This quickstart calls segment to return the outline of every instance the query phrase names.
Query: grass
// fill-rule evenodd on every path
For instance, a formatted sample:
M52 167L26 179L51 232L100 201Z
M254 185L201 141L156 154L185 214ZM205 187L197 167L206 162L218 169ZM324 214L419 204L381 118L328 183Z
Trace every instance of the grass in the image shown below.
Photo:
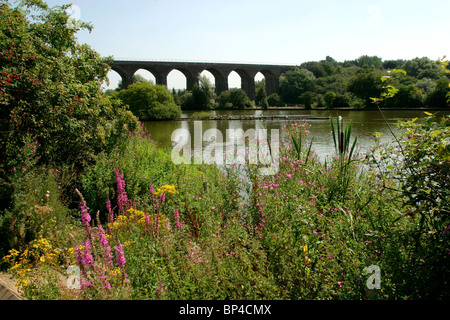
M373 170L354 154L356 139L350 144L351 124L345 127L337 121L337 131L331 121L336 152L328 163L321 163L306 139L309 124L289 124L284 128L290 138L281 144L279 172L272 176L258 176L258 166L248 164L243 168L220 168L210 165L173 165L168 152L157 149L147 136L131 136L126 145L118 147L115 153L98 155L97 162L84 172L80 192L83 200L80 210L86 222L86 211L92 220L82 225L81 219L45 224L35 240L19 250L11 251L3 258L17 278L24 294L31 299L346 299L398 299L411 296L406 272L411 262L409 253L414 244L411 236L417 228L418 218L411 216L397 219L405 213L401 199ZM66 269L73 264L80 268L81 290L68 289ZM381 289L368 289L366 268L375 265L381 269ZM52 191L48 212L63 202ZM60 230L70 230L65 238L61 238ZM249 197L243 197L242 188L248 190ZM74 214L59 208L68 217Z

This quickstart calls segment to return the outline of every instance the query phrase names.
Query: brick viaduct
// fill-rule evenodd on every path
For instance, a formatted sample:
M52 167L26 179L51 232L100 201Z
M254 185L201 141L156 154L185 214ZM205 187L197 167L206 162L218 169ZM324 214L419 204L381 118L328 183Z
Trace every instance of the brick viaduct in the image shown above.
M228 76L233 71L239 74L241 81L241 87L247 94L252 101L255 97L255 76L259 71L265 76L267 96L273 93L279 93L279 79L281 74L286 71L290 70L293 66L289 65L272 65L250 64L219 63L209 62L173 62L151 61L134 61L116 60L110 63L111 69L115 71L121 76L123 87L126 88L132 83L132 78L137 70L142 69L149 71L154 75L157 84L163 85L167 86L167 76L173 70L178 70L184 74L187 82L186 85L187 90L192 90L195 84L198 84L200 73L207 69L215 78L216 95L228 89Z

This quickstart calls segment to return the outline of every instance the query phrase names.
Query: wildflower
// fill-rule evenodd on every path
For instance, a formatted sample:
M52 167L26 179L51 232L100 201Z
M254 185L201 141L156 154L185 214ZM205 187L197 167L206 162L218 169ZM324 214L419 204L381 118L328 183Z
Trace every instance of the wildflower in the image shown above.
M182 228L182 223L180 221L179 217L179 213L178 209L175 209L175 214L176 226L180 231Z
M126 262L126 261L123 249L123 245L119 242L119 245L114 247L116 251L117 255L116 257L117 263L119 267L119 268L123 268Z
M125 188L124 174L119 174L119 172L117 168L115 168L115 172L117 185L117 199L119 211L121 211L127 207L128 205L128 200Z
M111 251L111 247L110 247L103 228L101 227L103 226L99 226L97 235L99 239L99 243L100 243L102 248L104 251L104 258L105 262L109 264L112 268L113 263L112 260L113 256Z
M293 178L292 177L292 175L290 174L286 174L286 177L289 179Z
M178 191L177 191L174 185L165 185L161 187L157 189L157 191L153 194L157 195L164 194L177 194L180 192Z
M108 218L109 222L113 222L114 221L114 217L111 207L111 201L109 200L108 199L106 205L108 213Z
M150 193L152 196L155 192L154 187L153 189L153 184L150 183Z
M102 280L103 284L103 287L107 293L109 293L111 289L111 285L108 280L108 276L104 275L98 277Z
M84 242L83 240L83 245L75 247L75 253L77 261L77 265L82 266L93 266L94 262L93 257L91 253L91 245L89 241L85 240Z
M81 218L83 225L88 226L91 220L91 218L88 212L89 208L87 206L85 201L82 201L81 204Z

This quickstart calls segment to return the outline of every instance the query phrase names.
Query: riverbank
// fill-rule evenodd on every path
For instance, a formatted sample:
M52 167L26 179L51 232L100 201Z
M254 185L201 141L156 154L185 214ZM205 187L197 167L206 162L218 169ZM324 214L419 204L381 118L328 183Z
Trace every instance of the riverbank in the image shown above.
M231 120L229 121L236 120L323 120L330 119L327 117L321 117L305 115L218 115L202 118L201 119L188 117L174 119L173 121L187 121L208 120Z

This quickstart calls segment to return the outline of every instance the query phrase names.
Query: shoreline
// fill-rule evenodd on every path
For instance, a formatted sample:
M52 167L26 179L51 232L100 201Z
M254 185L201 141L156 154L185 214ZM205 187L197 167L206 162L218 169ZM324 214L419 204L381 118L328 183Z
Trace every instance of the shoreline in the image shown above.
M212 120L217 121L224 120L228 121L239 120L288 120L325 120L330 118L328 117L309 115L229 115L223 114L209 117L199 118L184 117L167 120L152 120L155 121L193 121ZM261 110L265 111L270 110L276 110L280 111L287 110L292 110L307 111L312 110L333 112L334 111L378 111L378 109L354 109L350 108L322 109L306 109L299 107L271 107L268 109L257 108L251 109L243 109L244 111L255 110ZM382 108L381 111L418 111L429 112L450 111L450 108L436 108L432 109L426 108L399 108L393 109ZM204 112L213 111L215 110L198 110ZM243 110L233 110L238 112ZM188 110L196 112L197 110Z
M187 117L185 118L178 118L171 120L167 121L195 121L210 120L217 121L224 120L228 121L239 120L250 120L248 121L255 120L300 120L304 119L313 120L325 120L330 118L328 117L324 117L304 115L220 115L216 116L212 116L208 118L199 118L199 119Z

